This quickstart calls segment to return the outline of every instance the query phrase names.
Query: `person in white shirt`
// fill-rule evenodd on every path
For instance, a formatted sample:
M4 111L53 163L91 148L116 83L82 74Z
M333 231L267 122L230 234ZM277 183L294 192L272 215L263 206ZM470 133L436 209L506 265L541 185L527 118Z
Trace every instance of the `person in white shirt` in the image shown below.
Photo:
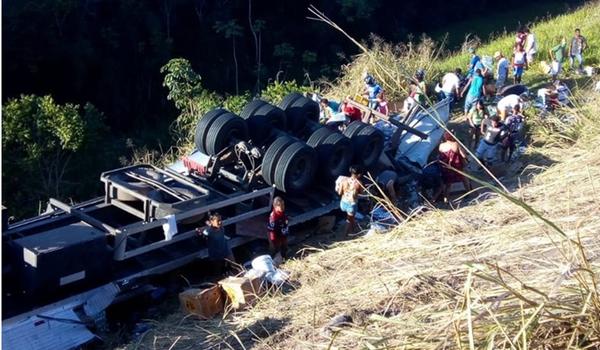
M515 94L511 94L504 97L497 103L497 108L500 114L502 120L504 120L513 110L517 104L522 111L523 107L523 100L521 96Z
M537 42L534 34L530 32L529 28L525 29L526 36L527 34L525 45L525 51L527 56L527 60L528 64L530 64L534 61L535 55L537 52Z
M443 77L441 83L441 96L443 99L450 98L450 109L452 108L452 104L457 98L459 93L460 81L459 76L462 72L460 68L455 68L457 69L453 72L446 73Z
M506 80L508 76L509 68L509 61L503 56L502 52L498 51L494 53L494 57L497 61L496 78L496 91L498 91L506 84Z
M513 78L514 76L513 83L516 84L520 84L521 82L522 76L524 72L528 67L527 60L527 56L523 46L516 45L515 50L513 54Z

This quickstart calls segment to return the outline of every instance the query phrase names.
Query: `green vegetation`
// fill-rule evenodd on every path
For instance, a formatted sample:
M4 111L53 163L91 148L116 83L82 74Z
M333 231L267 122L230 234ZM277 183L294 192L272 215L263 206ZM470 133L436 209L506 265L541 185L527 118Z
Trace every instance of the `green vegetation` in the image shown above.
M135 162L153 160L152 163L167 163L192 151L194 146L193 142L195 130L198 120L207 112L218 107L222 107L238 115L251 98L250 92L236 95L222 96L215 92L206 89L202 87L200 75L195 72L191 66L190 62L185 59L177 58L170 61L160 69L164 76L163 85L170 91L166 98L172 101L180 113L171 128L175 142L175 149L167 152L164 157L155 157L154 152L144 149L139 151L133 156ZM274 82L267 85L258 97L275 104L282 100L284 96L292 92L301 92L314 91L311 87L299 85L294 81Z
M106 129L103 123L103 116L94 106L89 103L82 107L69 103L62 105L57 103L49 96L22 95L19 99L9 99L2 108L2 171L4 204L15 214L27 213L38 206L38 201L45 200L50 196L61 198L66 192L71 195L81 193L76 189L85 182L79 179L72 164L82 165L88 163L82 159L85 153L91 152L84 156L94 160L99 151L94 147L100 140Z
M542 81L549 80L548 76L543 73L539 64L541 60L549 61L548 50L560 42L560 37L565 37L569 43L575 28L580 28L583 34L588 40L589 47L586 53L586 64L597 65L600 61L600 37L595 33L600 33L600 12L598 2L585 6L571 13L560 15L548 21L541 22L532 26L531 30L536 36L538 44L538 54L536 58L536 62L523 76L525 84L533 85ZM482 55L493 56L494 52L501 51L508 57L514 42L514 36L512 33L503 35L488 43L483 43L478 49L478 54ZM446 72L458 67L464 68L470 57L466 50L468 45L465 45L463 52L441 61L439 65L434 66L435 72Z

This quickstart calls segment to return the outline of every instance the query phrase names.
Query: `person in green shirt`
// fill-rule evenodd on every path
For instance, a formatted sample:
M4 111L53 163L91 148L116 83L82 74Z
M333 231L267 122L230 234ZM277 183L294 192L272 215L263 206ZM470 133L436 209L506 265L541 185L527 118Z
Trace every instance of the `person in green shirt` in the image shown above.
M563 37L560 38L560 43L549 50L549 54L552 60L551 68L550 73L553 79L556 80L562 69L562 65L565 57L566 43L566 39Z
M469 123L470 131L470 143L469 147L473 148L477 146L479 142L480 136L483 132L482 127L482 123L485 118L489 118L488 112L485 107L482 101L480 99L471 109L468 114L467 119Z

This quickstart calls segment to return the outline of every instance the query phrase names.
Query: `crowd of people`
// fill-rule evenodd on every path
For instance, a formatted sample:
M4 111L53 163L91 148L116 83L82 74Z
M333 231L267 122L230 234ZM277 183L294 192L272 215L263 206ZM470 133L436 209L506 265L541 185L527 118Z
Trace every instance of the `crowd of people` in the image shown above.
M464 174L470 159L465 148L469 149L479 163L487 167L510 162L518 148L526 144L526 129L527 119L523 112L530 99L527 88L519 85L527 71L536 60L539 49L535 35L526 26L517 31L511 55L507 56L501 51L497 51L491 56L480 56L474 47L469 49L470 56L464 75L461 67L443 75L435 87L435 95L429 95L424 70L420 69L408 80L407 95L400 114L405 114L418 105L425 106L430 100L448 100L450 112L460 100L464 99L462 113L467 132L463 143L459 142L455 133L446 131L436 151L430 155L430 162L420 170L411 188L432 203L442 200L449 202L452 185L461 182L467 192L473 188ZM379 194L388 204L378 200L370 206L371 230L387 230L400 220L388 205L398 205L406 191L406 182L402 182L397 169L377 169L374 180L365 181L361 167L353 164L349 170L349 176L340 176L335 183L335 191L340 197L339 209L346 215L345 235L349 235L356 230L360 198ZM358 121L375 123L378 119L365 119L369 114L350 101L361 103L370 110L385 116L390 116L390 108L383 89L372 75L365 71L363 76L364 88L360 96L346 96L339 104L324 98L319 98L320 122L329 128L342 130L353 121ZM537 92L542 108L554 108L565 103L569 93L568 89L559 79L564 69L563 65L568 57L570 71L582 72L587 41L577 28L569 42L563 37L556 38L556 45L548 49L550 63L539 62L551 79L551 83ZM284 260L287 256L288 219L285 213L284 199L276 196L267 224L267 231L270 253L273 257L280 255ZM222 269L227 261L234 260L222 227L221 216L212 213L205 228L197 230L200 235L207 238L210 258Z

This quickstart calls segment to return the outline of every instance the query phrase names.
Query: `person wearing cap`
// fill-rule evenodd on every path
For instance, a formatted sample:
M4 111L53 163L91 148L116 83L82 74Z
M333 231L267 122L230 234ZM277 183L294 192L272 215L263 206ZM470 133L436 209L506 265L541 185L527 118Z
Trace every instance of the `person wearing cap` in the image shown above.
M365 83L365 90L363 94L364 97L368 98L369 102L369 108L373 109L377 109L378 105L377 101L377 97L382 91L381 86L377 83L372 75L366 73L363 78Z
M497 61L496 78L496 91L498 91L505 85L508 76L509 68L509 61L504 56L501 51L496 51L493 58Z

